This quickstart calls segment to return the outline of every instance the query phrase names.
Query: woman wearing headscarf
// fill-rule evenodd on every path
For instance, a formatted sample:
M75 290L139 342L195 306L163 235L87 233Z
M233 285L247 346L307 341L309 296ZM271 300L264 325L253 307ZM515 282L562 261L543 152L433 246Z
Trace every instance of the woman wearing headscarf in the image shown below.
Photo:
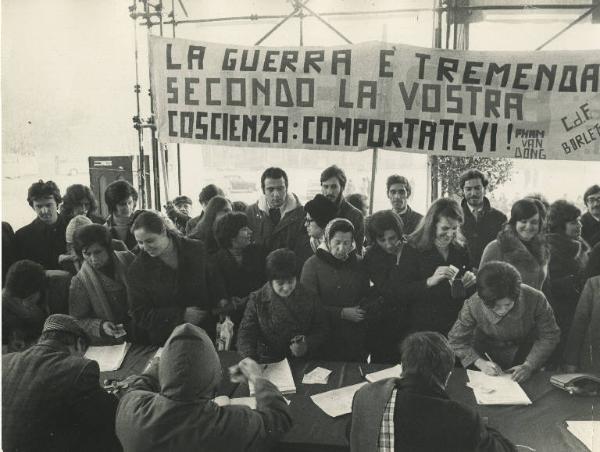
M324 355L326 359L342 361L364 361L367 355L366 340L365 310L360 306L369 290L369 279L362 263L356 256L354 238L354 227L348 219L336 218L329 222L325 230L325 240L318 248L316 254L308 259L303 266L300 283L308 290L318 296L327 314L331 333L330 338L325 345Z
M82 227L75 232L74 239L74 248L82 264L77 274L72 278L69 297L69 312L72 316L81 320L81 324L90 338L93 345L115 344L122 341L121 337L127 332L129 342L133 337L128 313L127 290L127 270L135 257L130 251L114 251L112 247L112 237L107 228L101 225L90 224Z
M540 201L526 198L518 201L513 204L509 221L498 234L497 239L489 243L484 250L481 261L480 266L490 261L502 261L510 263L519 271L523 283L540 291L546 279L550 254L545 236L543 218L546 217L543 205Z
M454 323L465 299L475 291L476 278L472 271L468 253L459 229L463 221L463 210L457 202L448 198L441 198L434 202L417 228L408 238L408 245L403 248L398 264L398 283L401 289L398 295L408 300L410 313L409 331L435 331L446 335Z
M211 255L218 251L219 247L215 235L216 223L221 217L230 212L232 212L232 206L230 201L226 198L222 196L215 196L209 201L207 206L204 211L202 218L192 231L188 235L189 238L199 240L203 242L206 248L208 255Z

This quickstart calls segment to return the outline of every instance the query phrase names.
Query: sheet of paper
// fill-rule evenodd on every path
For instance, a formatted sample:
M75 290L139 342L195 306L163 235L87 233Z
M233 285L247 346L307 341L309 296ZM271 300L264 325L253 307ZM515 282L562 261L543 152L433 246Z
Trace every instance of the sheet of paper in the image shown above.
M393 377L399 378L402 372L402 368L401 363L393 367L379 371L367 374L365 377L366 380L372 383L381 380L389 378L395 378Z
M131 344L126 342L125 343L112 346L90 346L86 352L85 357L91 360L97 361L101 372L110 371L114 371L119 369Z
M296 388L292 373L287 358L282 361L265 365L263 372L263 376L274 384L282 394L291 394L296 392ZM249 387L250 391L250 395L254 395L254 385L250 383Z
M567 429L575 436L591 451L600 451L600 421L567 421Z
M327 414L332 417L335 417L350 413L352 412L352 403L354 395L360 388L369 383L365 382L340 388L311 396L312 401Z
M468 386L472 388L478 404L483 405L528 405L532 403L527 395L518 383L512 380L510 374L506 374L499 376L490 376L478 371L467 370L467 375L469 379Z
M304 375L302 382L304 384L327 384L330 375L332 371L321 367L317 367L310 372Z
M246 406L252 409L256 409L256 397L250 397L230 398L224 394L223 396L214 397L213 402L222 407L232 405L241 405Z

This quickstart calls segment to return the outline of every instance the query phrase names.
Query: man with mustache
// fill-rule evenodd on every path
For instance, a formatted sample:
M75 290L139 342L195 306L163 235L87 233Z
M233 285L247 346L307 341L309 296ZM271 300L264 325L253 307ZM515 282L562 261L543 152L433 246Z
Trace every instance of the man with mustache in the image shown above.
M18 259L28 259L39 263L47 270L53 270L60 269L58 256L66 253L66 239L65 235L67 223L63 216L58 216L58 207L62 200L59 188L53 181L46 181L41 180L31 185L28 191L27 201L37 215L35 219L29 224L16 231L15 237Z
M488 199L485 195L489 180L481 171L471 168L462 173L460 177L460 185L464 198L461 204L464 216L464 221L461 227L461 231L467 241L467 247L469 251L471 266L478 268L483 251L487 244L494 240L507 219L506 215L500 211L492 207Z
M582 238L592 247L593 247L600 242L600 185L594 185L588 188L584 194L584 201L588 211L581 217L582 227Z

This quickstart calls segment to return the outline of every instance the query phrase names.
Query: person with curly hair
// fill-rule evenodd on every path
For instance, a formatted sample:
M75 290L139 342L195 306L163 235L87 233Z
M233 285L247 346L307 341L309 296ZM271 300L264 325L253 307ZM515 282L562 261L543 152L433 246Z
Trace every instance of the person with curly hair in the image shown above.
M136 209L138 198L137 190L128 182L124 180L118 180L109 184L106 188L104 195L109 212L109 216L106 221L105 225L109 228L113 238L123 241L129 250L133 250L137 243L133 234L130 229L132 224L132 216Z
M95 196L90 188L81 184L75 184L68 187L63 197L60 211L60 215L63 215L68 222L74 217L80 215L87 216L93 223L102 224L106 221L102 217L96 214L98 206Z

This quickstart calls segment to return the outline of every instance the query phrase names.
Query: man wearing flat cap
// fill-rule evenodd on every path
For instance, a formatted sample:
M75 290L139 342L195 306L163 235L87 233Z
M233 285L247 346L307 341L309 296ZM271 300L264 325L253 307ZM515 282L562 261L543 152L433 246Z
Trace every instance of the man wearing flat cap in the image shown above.
M75 318L63 314L53 314L46 319L39 342L25 351L4 355L2 360L2 447L4 452L21 451L67 452L78 451L121 451L120 446L114 432L114 424L117 399L103 390L99 384L99 367L97 362L82 358L89 344L88 337Z

